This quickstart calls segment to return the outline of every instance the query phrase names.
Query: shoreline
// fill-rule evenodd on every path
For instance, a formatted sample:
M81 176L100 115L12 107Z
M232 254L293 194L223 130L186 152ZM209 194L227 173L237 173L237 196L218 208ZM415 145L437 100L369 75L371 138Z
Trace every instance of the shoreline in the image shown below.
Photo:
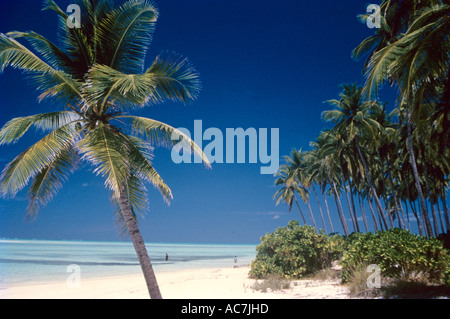
M346 299L350 298L347 288L340 285L335 281L311 280L307 279L294 281L290 288L276 291L263 292L252 288L257 280L248 278L249 266L242 266L237 268L215 268L193 269L170 271L155 271L158 282L163 298L168 299ZM79 287L69 287L68 283L59 281L42 283L36 282L29 284L23 283L6 287L0 290L0 299L145 299L149 298L144 279L142 274L111 276L85 279L81 278Z

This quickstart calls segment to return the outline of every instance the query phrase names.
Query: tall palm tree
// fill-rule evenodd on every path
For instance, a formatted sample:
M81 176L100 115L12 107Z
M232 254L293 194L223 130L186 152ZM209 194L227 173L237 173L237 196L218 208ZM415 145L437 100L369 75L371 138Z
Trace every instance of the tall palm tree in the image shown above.
M328 170L326 165L325 158L322 158L319 147L320 147L320 143L317 141L309 143L313 148L311 151L307 152L306 157L307 164L306 167L307 173L312 182L312 187L317 199L319 208L322 216L323 217L321 206L316 192L314 187L314 183L318 184L323 196L327 213L328 220L330 224L331 229L331 233L334 233L334 229L325 193L325 189L328 182ZM325 221L323 221L325 231L327 232L325 224ZM318 139L319 141L320 135Z
M317 157L317 150L313 150L305 152L304 161L304 171L307 178L307 182L310 187L314 193L316 198L321 218L323 227L326 233L328 233L322 208L321 204L314 185L317 181L317 175L315 171L317 167L320 162Z
M110 0L77 0L82 10L80 28L69 28L66 23L68 16L53 0L46 0L44 9L54 10L59 17L61 34L59 47L35 32L12 32L0 35L0 64L2 70L9 66L26 72L35 82L40 101L53 99L64 109L54 112L15 118L6 123L0 131L0 145L16 142L33 126L45 131L45 136L12 160L4 169L0 178L0 191L3 196L13 196L31 182L28 193L29 203L27 214L35 217L40 208L51 200L71 173L76 169L79 161L86 161L95 167L95 173L105 178L105 185L111 192L112 203L117 207L118 220L122 222L134 245L151 298L162 298L145 245L137 223L137 215L144 213L147 208L146 182L154 185L168 203L172 197L172 192L152 165L152 145L172 145L171 136L174 132L209 164L201 149L185 135L169 125L156 120L129 114L135 109L169 100L186 102L195 99L200 89L199 76L188 60L177 55L164 53L158 56L149 67L144 68L145 56L158 15L158 10L149 2L142 0L130 0L115 8ZM19 41L24 38L31 44L32 50Z
M399 98L399 106L406 115L407 137L406 141L414 179L414 183L418 194L427 237L432 236L432 230L417 162L419 155L414 152L413 141L413 135L417 136L421 134L419 125L422 106L431 102L439 113L433 118L429 116L429 126L438 125L439 142L442 153L448 154L448 147L450 139L450 130L448 130L450 103L450 42L448 35L450 28L450 22L448 18L450 11L450 6L447 1L432 0L422 1L386 1L382 5L386 8L383 15L391 17L391 28L395 23L398 27L394 40L386 41L384 46L373 49L369 58L366 70L367 77L366 86L366 94L373 94L381 83L388 81L397 85L400 89ZM403 7L403 11L398 9Z
M332 130L336 132L337 136L344 142L346 146L353 150L349 157L349 164L351 160L356 161L352 166L355 167L361 166L356 162L362 163L362 170L364 177L368 184L380 215L387 224L383 210L367 161L368 156L367 152L376 147L378 134L381 128L380 124L376 120L371 117L370 112L372 106L377 103L370 101L365 101L362 97L363 88L355 84L351 85L344 85L342 93L340 95L340 100L328 100L330 104L335 106L335 109L328 111L324 111L322 115L324 120L328 121L332 121L335 125Z
M313 151L317 152L317 159L321 162L318 162L318 167L310 165L308 168L314 172L310 172L313 179L316 176L322 181L322 191L324 192L326 184L330 185L330 191L333 195L338 213L345 235L349 234L348 228L339 194L338 185L340 183L342 172L342 166L339 160L339 155L337 155L337 151L339 148L339 140L332 131L328 130L320 133L315 142L310 143L315 148ZM314 170L318 174L315 176Z
M296 182L296 191L307 205L310 213L310 216L316 231L318 234L318 229L310 203L309 198L310 179L307 173L305 162L305 151L293 149L291 152L290 156L284 156L287 165L291 166L291 172L293 177Z

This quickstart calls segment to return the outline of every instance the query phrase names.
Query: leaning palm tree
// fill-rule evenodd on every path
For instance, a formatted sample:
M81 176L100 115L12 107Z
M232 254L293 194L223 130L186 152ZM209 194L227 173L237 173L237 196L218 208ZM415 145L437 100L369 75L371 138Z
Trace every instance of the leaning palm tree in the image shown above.
M348 228L344 214L344 212L340 198L339 190L339 186L341 179L343 165L341 165L338 154L341 147L340 139L336 136L334 131L327 130L320 133L316 141L311 145L317 148L318 154L318 158L321 159L321 163L324 181L322 186L324 190L326 184L330 185L329 193L333 195L335 202L339 218L346 236L349 234Z
M317 202L320 214L322 220L323 228L327 234L328 233L322 208L321 204L314 185L315 183L319 184L318 175L320 168L320 164L321 162L317 156L317 149L305 152L305 171L310 187L313 191L315 195ZM328 215L330 218L329 213L328 211Z
M148 182L157 188L168 203L173 197L170 189L152 165L152 145L174 145L171 137L173 132L200 156L208 167L209 163L199 147L183 133L160 121L130 114L135 109L167 100L187 102L196 98L200 87L199 76L188 60L177 55L164 53L158 56L148 68L144 69L145 55L158 15L157 9L149 2L142 0L131 0L115 8L109 0L77 0L82 11L79 23L80 28L69 28L66 22L69 17L53 0L46 0L44 8L56 11L60 21L60 45L56 45L41 35L34 32L11 32L0 35L0 65L2 70L9 66L24 71L34 82L40 92L39 101L52 99L60 105L62 110L12 119L6 123L0 131L0 145L17 142L32 126L42 130L45 135L6 165L0 177L0 190L2 196L14 196L31 182L28 192L29 203L27 215L35 217L39 209L51 200L80 161L88 162L95 167L95 173L105 178L105 185L110 190L112 202L117 207L117 220L123 223L123 228L131 238L139 260L151 298L162 298L144 242L136 218L147 210L147 194L145 186ZM32 50L17 40L27 40Z
M305 163L305 151L293 149L290 155L283 156L286 162L286 165L290 168L290 172L294 182L294 189L300 196L307 205L309 210L311 219L317 234L318 230L316 223L312 210L309 199L309 187L310 179L306 171Z
M293 203L295 202L300 214L303 222L306 226L306 221L304 217L303 213L299 205L295 195L297 187L297 182L294 177L292 173L292 167L286 164L282 164L275 175L276 178L275 183L276 186L281 186L281 188L277 190L273 197L276 201L276 205L279 205L280 202L283 201L289 206L289 211L291 211Z
M315 147L307 153L307 170L311 180L318 184L320 188L324 200L327 213L328 220L330 224L331 229L331 233L334 233L334 229L325 192L326 185L328 184L328 168L326 164L326 160L322 153L320 149L320 142L319 144L320 134L316 141L310 142L310 146ZM314 193L316 193L315 190L314 185L312 185ZM319 201L318 202L319 207L321 211L321 208ZM324 223L325 232L326 231L325 222Z
M327 121L331 121L335 123L333 130L351 151L348 157L348 163L354 162L353 167L363 166L361 172L363 173L376 204L377 209L386 224L387 224L379 197L368 164L368 152L376 146L379 133L381 126L370 114L370 110L377 103L372 101L365 101L362 96L363 88L354 84L352 85L343 85L343 91L340 95L340 100L330 100L329 103L335 106L335 109L323 112L323 118Z

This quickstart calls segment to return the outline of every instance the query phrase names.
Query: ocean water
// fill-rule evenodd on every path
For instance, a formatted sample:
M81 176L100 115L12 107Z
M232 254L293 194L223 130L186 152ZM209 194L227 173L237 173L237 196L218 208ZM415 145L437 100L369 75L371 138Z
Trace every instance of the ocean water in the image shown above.
M75 264L82 278L92 278L105 276L126 275L140 273L140 268L135 251L131 242L105 242L71 241L19 240L0 240L0 289L17 284L28 284L66 280L74 270ZM256 254L256 245L238 244L200 244L178 243L149 243L147 247L155 272L172 271L188 269L232 267L236 264L240 266L249 264L254 258ZM167 253L169 257L166 262L165 258ZM233 260L237 256L237 263Z

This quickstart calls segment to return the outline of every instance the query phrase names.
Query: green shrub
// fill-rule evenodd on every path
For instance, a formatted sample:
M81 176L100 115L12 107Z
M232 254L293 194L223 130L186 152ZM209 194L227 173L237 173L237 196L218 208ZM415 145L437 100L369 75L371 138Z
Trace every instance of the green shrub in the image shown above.
M383 278L411 279L421 277L432 283L444 284L450 287L450 251L444 248L442 242L435 238L428 239L397 228L375 233L354 233L348 236L317 234L312 226L299 226L298 221L290 221L286 227L281 227L261 238L261 243L257 247L257 255L251 265L250 276L259 279L272 275L280 278L297 279L314 273L331 265L331 261L338 260L342 268L341 277L344 282L354 281L357 272L361 273L362 266L373 264L379 265Z
M430 239L413 234L408 231L395 228L385 231L380 231L375 234L369 233L364 234L360 233L350 235L346 240L344 251L340 264L344 267L342 277L344 281L348 280L354 270L361 264L377 264L380 268L383 276L393 278L397 278L414 273L421 273L426 274L429 280L433 282L440 282L445 279L446 270L450 261L450 256L447 250L443 248L442 242L434 238Z
M341 235L335 234L329 234L328 239L325 244L325 247L328 254L328 258L331 263L331 261L340 260L342 257L343 253L346 248L346 246L345 237Z
M332 240L325 234L317 234L312 226L299 226L298 221L290 221L286 227L277 228L274 233L269 233L262 237L260 245L256 246L257 254L255 260L251 263L250 277L260 279L272 275L287 279L298 278L311 274L320 269L329 266L333 257L339 253L332 249L336 248L337 250L343 240L338 235Z
M446 268L443 275L442 282L445 286L450 287L450 261Z

